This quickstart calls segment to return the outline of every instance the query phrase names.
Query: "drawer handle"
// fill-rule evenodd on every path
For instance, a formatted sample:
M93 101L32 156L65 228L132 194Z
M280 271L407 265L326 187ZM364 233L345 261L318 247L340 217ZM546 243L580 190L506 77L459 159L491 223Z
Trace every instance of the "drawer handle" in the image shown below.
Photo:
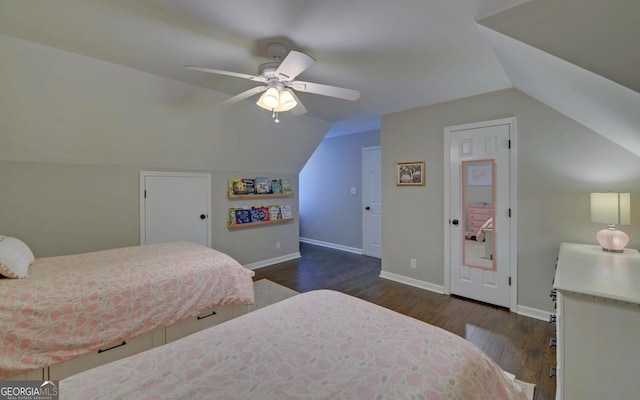
M123 346L127 344L124 340L122 343L118 344L108 348L104 349L100 349L99 348L98 353L102 353L119 347Z
M215 315L218 314L214 311L210 312L212 313L202 316L197 316L197 320L201 320Z

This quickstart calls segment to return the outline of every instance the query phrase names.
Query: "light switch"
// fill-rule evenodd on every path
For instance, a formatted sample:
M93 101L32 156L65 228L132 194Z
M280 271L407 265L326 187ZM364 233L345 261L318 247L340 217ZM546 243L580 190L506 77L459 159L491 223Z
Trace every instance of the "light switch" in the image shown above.
M357 188L355 187L351 187L351 194L353 195L357 194Z

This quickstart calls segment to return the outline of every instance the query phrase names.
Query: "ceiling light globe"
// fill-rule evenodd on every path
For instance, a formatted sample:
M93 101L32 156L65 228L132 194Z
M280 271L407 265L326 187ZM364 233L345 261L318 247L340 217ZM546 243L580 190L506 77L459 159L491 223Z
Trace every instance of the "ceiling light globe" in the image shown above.
M297 102L295 98L289 90L285 90L280 93L280 104L279 111L288 111L292 109L297 106Z
M275 88L269 88L264 94L261 99L262 103L268 107L273 109L278 107L280 103L280 98L278 90Z

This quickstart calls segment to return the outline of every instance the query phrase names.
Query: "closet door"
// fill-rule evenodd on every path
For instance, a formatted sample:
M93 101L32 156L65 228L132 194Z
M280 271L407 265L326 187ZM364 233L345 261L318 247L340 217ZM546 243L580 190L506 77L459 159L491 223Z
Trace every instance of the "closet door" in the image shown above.
M147 172L142 171L140 175L140 215L141 219L140 232L140 244L164 243L178 241L187 241L199 243L211 247L211 228L209 220L211 201L210 189L211 185L211 174Z
M448 183L449 192L448 223L445 228L449 241L449 271L450 293L496 305L511 308L516 288L511 283L515 268L511 261L511 181L511 155L510 142L513 120L507 119L446 128ZM481 232L476 222L486 222L490 216L492 225L484 227ZM480 210L486 210L489 214L481 214Z

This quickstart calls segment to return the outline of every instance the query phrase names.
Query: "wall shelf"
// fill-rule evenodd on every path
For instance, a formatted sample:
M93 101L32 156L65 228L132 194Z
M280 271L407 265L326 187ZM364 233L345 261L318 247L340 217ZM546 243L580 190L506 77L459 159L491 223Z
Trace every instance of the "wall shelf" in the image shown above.
M227 198L231 200L242 199L249 199L272 198L277 198L292 197L294 193L280 194L256 194L238 195L234 195L227 192Z
M232 223L228 221L227 224L227 228L231 230L236 229L240 229L259 226L268 225L279 224L292 222L296 219L294 218L290 218L292 219L277 220L269 221L255 222L240 224L232 224Z

